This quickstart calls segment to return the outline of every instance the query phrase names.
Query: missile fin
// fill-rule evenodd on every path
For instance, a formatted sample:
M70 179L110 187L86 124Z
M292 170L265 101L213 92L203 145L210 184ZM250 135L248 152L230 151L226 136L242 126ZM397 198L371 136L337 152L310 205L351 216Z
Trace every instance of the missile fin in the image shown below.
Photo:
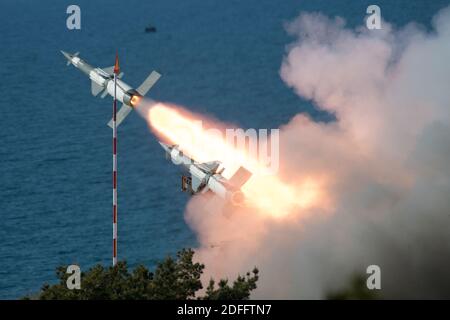
M101 91L105 89L103 86L99 85L93 81L91 81L91 92L93 96L97 96Z
M105 98L108 93L108 90L104 89L106 90L102 93L101 97L102 99Z
M122 107L119 110L116 115L116 126L119 126L121 123L128 115L132 109L132 108L127 105L123 104L122 103ZM112 128L112 119L108 122L108 126Z
M192 189L194 193L199 192L201 188L202 184L203 181L197 178L196 176L192 176Z
M241 188L250 178L252 174L252 173L243 167L241 166L229 180L229 183L238 188Z
M221 164L221 162L219 161L209 161L211 162L207 162L199 164L199 167L203 170L210 173L216 173L218 168Z
M66 64L68 66L72 63L71 60L71 58L76 57L79 55L79 52L77 52L72 55L68 54L67 52L61 51L63 54L67 59L68 60Z
M144 81L136 90L143 96L145 95L158 80L161 76L162 75L155 71L152 71L152 72Z
M106 67L102 68L105 72L111 75L113 74L114 66L109 66L111 67Z

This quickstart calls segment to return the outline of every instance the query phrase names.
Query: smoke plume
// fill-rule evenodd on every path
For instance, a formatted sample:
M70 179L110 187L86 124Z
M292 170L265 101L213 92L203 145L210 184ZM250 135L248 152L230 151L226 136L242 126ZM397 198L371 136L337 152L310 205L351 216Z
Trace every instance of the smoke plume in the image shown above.
M207 265L206 278L234 277L258 265L261 277L252 298L323 298L329 292L346 286L354 273L365 275L367 266L374 264L381 267L381 296L385 298L450 298L450 139L450 9L445 9L434 16L432 32L412 23L399 31L385 22L382 30L372 31L362 27L355 30L347 29L342 18L330 19L319 14L302 14L285 28L297 39L287 49L280 71L281 78L300 96L311 101L316 107L334 114L337 120L326 123L313 121L307 115L299 114L280 129L280 177L287 185L294 185L306 175L324 178L323 193L327 195L326 204L294 210L281 219L260 215L249 209L233 209L224 216L221 205L205 207L205 197L195 197L189 202L185 218L196 233L201 244L197 251L197 259Z

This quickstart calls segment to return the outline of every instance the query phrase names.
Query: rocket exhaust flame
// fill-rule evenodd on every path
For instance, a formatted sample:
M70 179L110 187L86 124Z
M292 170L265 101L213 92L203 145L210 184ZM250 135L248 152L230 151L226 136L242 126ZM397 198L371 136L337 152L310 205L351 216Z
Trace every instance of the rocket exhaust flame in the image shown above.
M140 103L142 101L142 97L138 95L133 95L130 101L130 103L133 107L137 107Z
M147 110L147 119L152 129L162 140L178 146L188 155L199 162L221 161L224 169L223 176L229 178L241 165L254 174L242 188L247 204L255 208L257 212L274 217L281 217L286 216L295 209L302 208L306 209L318 206L323 195L320 181L311 177L306 177L297 185L290 185L282 181L276 173L271 172L248 152L231 144L219 133L224 131L224 125L188 112L178 107L158 103Z

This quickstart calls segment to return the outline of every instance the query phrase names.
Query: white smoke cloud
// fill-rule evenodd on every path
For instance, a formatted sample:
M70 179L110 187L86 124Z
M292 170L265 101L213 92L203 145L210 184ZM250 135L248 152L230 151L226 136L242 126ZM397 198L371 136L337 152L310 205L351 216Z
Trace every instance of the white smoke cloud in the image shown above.
M286 183L294 183L308 172L327 177L326 193L330 196L331 205L325 209L300 210L281 220L266 219L245 209L225 217L219 209L204 208L204 199L195 196L188 206L185 219L198 234L201 245L197 258L207 265L207 276L233 278L257 265L262 274L253 298L322 298L329 292L348 284L349 277L354 273L364 274L369 264L379 264L382 274L382 296L386 298L450 298L450 141L450 7L438 13L433 20L434 31L427 32L412 23L401 30L396 30L385 22L381 31L371 31L364 28L349 30L341 18L331 20L319 14L303 14L287 26L287 31L298 39L287 48L280 72L282 79L301 96L312 101L317 107L334 113L337 121L329 123L316 123L304 115L298 115L280 129L280 174Z

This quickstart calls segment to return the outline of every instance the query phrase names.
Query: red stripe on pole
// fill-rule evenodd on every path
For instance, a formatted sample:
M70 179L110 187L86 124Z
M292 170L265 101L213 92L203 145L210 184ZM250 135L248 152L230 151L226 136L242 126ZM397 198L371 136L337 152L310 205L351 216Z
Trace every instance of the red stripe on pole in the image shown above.
M115 137L113 139L113 154L116 154L117 152L117 148L116 144L117 146L117 141Z
M113 173L113 189L116 189L117 187L117 173L115 170Z
M116 224L117 222L117 209L116 205L113 205L113 223Z

